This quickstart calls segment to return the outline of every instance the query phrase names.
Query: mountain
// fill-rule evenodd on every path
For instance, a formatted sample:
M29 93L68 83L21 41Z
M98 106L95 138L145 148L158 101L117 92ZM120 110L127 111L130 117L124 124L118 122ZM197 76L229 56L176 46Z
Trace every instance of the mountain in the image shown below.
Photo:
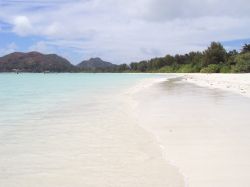
M115 69L117 65L113 64L109 62L104 61L100 58L96 57L98 58L91 58L88 60L83 61L76 66L82 70L89 71L109 71Z
M17 71L30 72L43 72L47 71L52 72L69 72L74 70L75 68L69 61L55 54L50 54L46 55L38 52L31 52L27 53L15 52L2 57L0 57L0 72L9 72L19 70Z

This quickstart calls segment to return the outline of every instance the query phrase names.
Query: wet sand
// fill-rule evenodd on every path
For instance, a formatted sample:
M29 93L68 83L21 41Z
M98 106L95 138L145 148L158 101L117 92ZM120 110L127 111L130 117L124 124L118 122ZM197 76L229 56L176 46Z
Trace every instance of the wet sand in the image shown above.
M138 104L134 106L138 113L139 124L149 132L155 136L165 155L166 160L170 162L177 167L185 177L186 185L190 187L209 187L213 186L228 187L236 187L234 186L248 187L250 184L250 123L249 110L250 112L250 99L229 91L223 91L223 89L209 89L188 83L183 77L156 84L143 90L134 95L134 100Z

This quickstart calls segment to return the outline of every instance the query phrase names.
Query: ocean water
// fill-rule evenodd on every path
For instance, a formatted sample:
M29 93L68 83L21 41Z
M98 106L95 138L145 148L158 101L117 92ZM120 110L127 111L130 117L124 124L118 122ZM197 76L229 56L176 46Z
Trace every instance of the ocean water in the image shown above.
M135 104L131 96L137 90L148 86L143 81L148 83L156 78L162 78L162 75L144 74L34 74L30 73L24 74L7 74L0 74L0 187L26 187L30 186L55 187L101 186L105 187L158 186L183 186L184 182L182 177L177 168L168 163L163 156L161 150L154 137L139 126L137 116L134 112ZM170 74L164 78L172 77Z
M170 74L161 75L156 74L11 74L0 74L0 187L101 187L185 187L209 187L213 186L228 187L240 186L245 187L250 186L250 125L249 121L250 99L236 94L215 89L209 89L182 82L178 75Z
M108 103L113 104L108 99L112 100L115 95L121 93L141 80L145 78L152 78L157 76L155 75L149 75L109 74L18 74L20 75L12 74L0 74L0 104L1 108L0 117L0 123L2 127L6 125L9 127L12 126L24 125L24 121L37 121L46 120L52 118L65 118L78 112L84 114L90 114L92 112L99 112L98 107L103 110L99 105L103 105ZM81 107L78 111L77 107Z

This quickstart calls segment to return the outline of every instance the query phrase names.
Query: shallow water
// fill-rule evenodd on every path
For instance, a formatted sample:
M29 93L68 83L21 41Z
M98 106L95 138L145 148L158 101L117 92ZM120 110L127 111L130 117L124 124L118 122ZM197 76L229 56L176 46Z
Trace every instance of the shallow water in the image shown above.
M153 86L143 91L143 95L140 91L134 98L138 106L137 108L139 124L157 137L158 141L162 146L166 159L179 168L186 177L186 182L189 187L209 187L213 186L228 187L233 187L238 186L245 187L250 186L250 112L250 99L242 96L216 89L207 89L191 84L181 82L181 79L173 79L173 80Z
M134 107L129 89L144 80L160 77L160 75L140 74L44 74L0 74L0 182L0 187L25 187L29 186L56 187L87 186L127 187L134 186L143 187L160 186L170 186L179 187L183 186L183 178L176 167L172 166L163 158L162 153L154 137L139 126L137 116L134 112Z

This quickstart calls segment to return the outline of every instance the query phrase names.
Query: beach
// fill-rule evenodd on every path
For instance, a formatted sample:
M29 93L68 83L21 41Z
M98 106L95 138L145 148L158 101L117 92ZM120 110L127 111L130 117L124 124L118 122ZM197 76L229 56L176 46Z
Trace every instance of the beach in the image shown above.
M106 0L0 0L0 187L250 187L250 0L229 1L209 0Z
M226 91L230 91L248 97L250 97L250 74L244 73L246 74L200 74L196 73L194 74L184 74L184 78L183 80L187 82L196 84L200 86L209 88L213 89L216 88L221 89Z
M142 187L209 187L213 186L228 187L238 186L245 187L250 186L250 166L249 161L250 133L249 118L250 100L247 96L248 92L249 75L230 75L182 74L45 74L1 74L0 103L4 108L0 114L0 186L9 187L22 187L31 186L52 187L56 186L65 187L73 186L100 187ZM225 83L235 88L239 83L246 93L241 93L241 89L235 91L228 88Z
M179 78L170 79L164 82L155 84L155 85L143 91L144 96L140 93L133 97L138 102L137 108L139 115L140 125L155 136L165 155L165 158L173 165L177 167L184 177L186 186L195 187L209 187L214 186L227 187L242 186L246 187L250 185L250 166L249 161L250 153L249 149L250 145L249 111L250 107L249 90L249 74L178 74ZM244 94L241 90L244 89Z

